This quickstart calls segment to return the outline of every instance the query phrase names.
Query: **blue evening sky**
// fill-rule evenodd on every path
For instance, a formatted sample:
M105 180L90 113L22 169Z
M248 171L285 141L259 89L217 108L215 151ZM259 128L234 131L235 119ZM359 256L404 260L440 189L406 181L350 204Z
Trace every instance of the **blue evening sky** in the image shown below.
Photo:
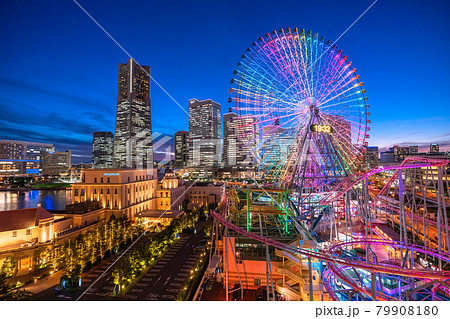
M0 17L0 46L0 138L47 142L53 142L58 150L72 149L74 162L90 161L92 133L97 130L114 131L116 106L118 63L125 63L129 57L71 0L19 0L2 3ZM212 99L222 104L222 111L227 112L229 82L241 54L259 37L275 29L290 27L304 28L333 41L374 1L370 0L320 1L266 1L97 1L77 0L141 65L150 65L152 76L187 110L189 98ZM337 43L361 76L369 100L372 123L369 144L386 147L396 144L419 144L424 151L432 141L450 147L449 75L450 71L450 1L418 1L380 0ZM178 130L188 130L188 116L152 81L151 88L153 131L171 135Z

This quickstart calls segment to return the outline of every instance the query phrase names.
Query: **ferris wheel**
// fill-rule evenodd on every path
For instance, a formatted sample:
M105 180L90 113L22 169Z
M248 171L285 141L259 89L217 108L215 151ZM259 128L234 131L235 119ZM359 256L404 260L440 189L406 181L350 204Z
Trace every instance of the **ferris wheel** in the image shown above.
M367 142L370 121L367 102L359 75L345 56L334 46L308 31L289 29L275 31L260 38L247 49L233 74L230 102L235 103L239 131L238 138L240 145L251 152L254 167L261 172L264 178L281 187L302 189L302 192L323 192L353 172L361 161Z

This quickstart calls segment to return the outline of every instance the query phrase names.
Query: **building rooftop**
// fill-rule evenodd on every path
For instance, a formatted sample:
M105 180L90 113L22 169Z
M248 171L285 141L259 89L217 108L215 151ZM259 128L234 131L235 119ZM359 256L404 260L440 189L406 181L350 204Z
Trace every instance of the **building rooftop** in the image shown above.
M40 220L46 219L53 218L53 215L43 208L39 206L35 208L17 209L19 210L0 211L0 232L13 231L15 230L26 229L38 226Z

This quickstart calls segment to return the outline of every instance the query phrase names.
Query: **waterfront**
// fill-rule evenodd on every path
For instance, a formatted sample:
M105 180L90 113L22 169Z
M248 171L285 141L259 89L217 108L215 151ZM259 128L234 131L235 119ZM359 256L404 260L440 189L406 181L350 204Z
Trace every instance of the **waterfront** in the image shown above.
M72 190L30 190L28 191L4 191L0 192L0 211L19 209L37 207L39 203L47 210L64 210L66 205L71 203Z

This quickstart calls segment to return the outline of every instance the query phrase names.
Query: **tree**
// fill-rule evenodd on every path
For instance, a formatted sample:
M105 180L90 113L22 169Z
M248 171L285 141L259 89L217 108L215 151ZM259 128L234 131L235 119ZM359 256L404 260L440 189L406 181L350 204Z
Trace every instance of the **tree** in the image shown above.
M35 249L34 253L34 257L35 265L39 268L43 268L47 266L49 251L47 247L42 246Z
M7 256L3 263L1 268L0 271L2 273L4 273L6 278L12 277L14 275L16 268L16 263L13 257L14 256Z
M0 301L13 300L25 300L29 299L32 295L31 293L25 290L21 289L15 289L15 290L6 282L6 278L7 278L5 273L1 271L0 274Z

